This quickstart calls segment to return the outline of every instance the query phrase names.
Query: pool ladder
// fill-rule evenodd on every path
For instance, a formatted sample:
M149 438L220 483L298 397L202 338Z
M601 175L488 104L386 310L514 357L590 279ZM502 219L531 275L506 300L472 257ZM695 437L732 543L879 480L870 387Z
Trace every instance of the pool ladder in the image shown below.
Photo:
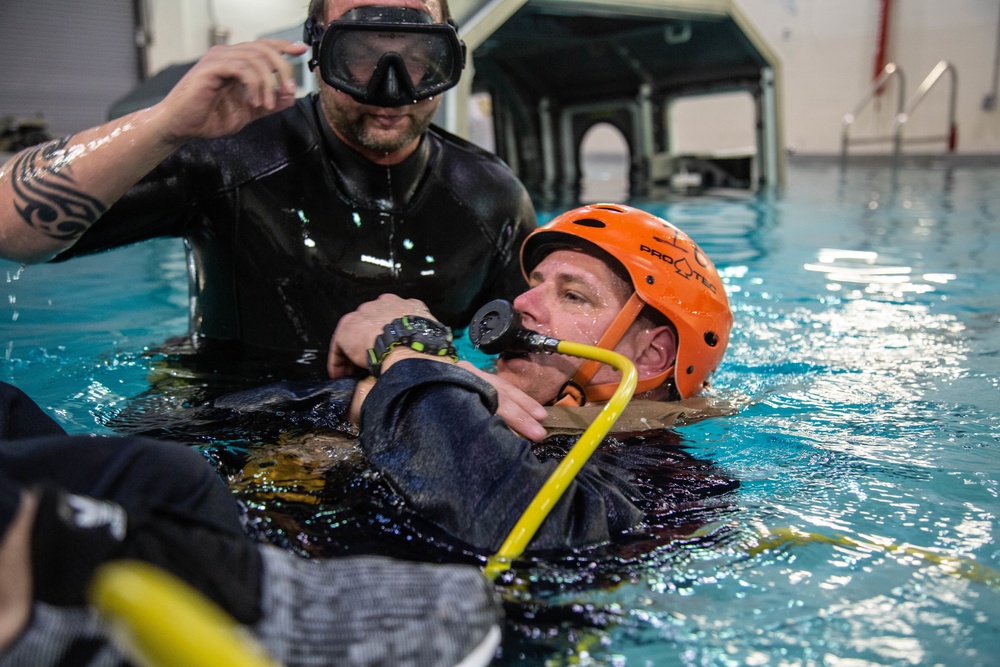
M871 89L852 111L844 116L842 127L841 146L841 166L845 168L850 145L892 143L892 162L893 170L898 169L903 143L921 143L946 142L948 153L954 153L957 147L957 127L956 118L957 96L957 73L953 65L942 59L928 74L909 103L904 106L905 92L905 75L896 63L888 63L873 83ZM903 133L906 125L920 103L946 72L950 75L950 91L948 117L946 134L903 138ZM870 104L876 100L893 78L897 79L896 113L894 117L892 134L850 138L850 131L857 116Z

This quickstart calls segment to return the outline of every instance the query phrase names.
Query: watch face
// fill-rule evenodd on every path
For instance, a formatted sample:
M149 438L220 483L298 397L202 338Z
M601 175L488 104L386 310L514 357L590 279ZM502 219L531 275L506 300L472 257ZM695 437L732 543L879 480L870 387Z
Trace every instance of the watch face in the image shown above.
M409 319L415 334L435 338L448 339L452 336L450 329L439 323L425 318L418 317Z
M383 328L383 333L376 337L372 347L368 351L370 372L375 377L380 377L382 360L398 345L405 345L420 352L436 356L449 356L457 361L451 329L442 324L424 317L406 316L392 321Z
M434 355L454 354L453 337L450 328L438 322L423 317L413 316L408 316L394 321L392 328L392 336L395 342L405 344L421 352Z

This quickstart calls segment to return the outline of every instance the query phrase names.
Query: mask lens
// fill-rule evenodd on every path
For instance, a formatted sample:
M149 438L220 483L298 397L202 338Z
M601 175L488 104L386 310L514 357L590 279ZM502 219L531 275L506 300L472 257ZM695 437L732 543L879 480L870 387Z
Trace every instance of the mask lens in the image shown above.
M335 79L353 88L366 88L379 67L381 60L388 54L396 54L403 67L417 95L449 82L455 68L455 61L450 44L445 36L412 32L343 30L333 36L324 63Z
M439 35L422 35L415 33L411 33L404 38L395 52L400 55L405 65L410 79L418 93L427 88L437 86L445 82L452 72L453 62L450 49L446 39Z

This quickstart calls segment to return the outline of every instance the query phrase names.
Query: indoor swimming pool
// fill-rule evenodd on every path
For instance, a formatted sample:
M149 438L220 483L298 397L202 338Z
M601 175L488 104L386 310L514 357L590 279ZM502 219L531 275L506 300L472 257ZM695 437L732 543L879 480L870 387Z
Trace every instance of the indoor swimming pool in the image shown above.
M710 665L994 665L1000 640L1000 221L1000 168L929 167L892 173L885 168L794 165L782 195L716 194L631 201L683 228L708 252L724 277L735 317L732 341L710 395L730 413L678 426L664 433L621 439L663 452L662 476L644 481L651 493L663 493L661 511L627 544L518 563L503 585L510 621L497 665L705 666ZM366 543L391 532L395 554L426 558L449 547L420 526L377 526L385 508L359 501L373 486L350 444L331 438L318 442L261 426L212 430L212 423L181 426L194 394L171 389L222 381L171 365L155 348L187 329L186 269L182 242L166 239L55 266L1 264L0 379L23 389L73 433L150 430L200 446L245 502L259 536L315 556L340 553L353 538ZM343 461L351 473L329 471Z

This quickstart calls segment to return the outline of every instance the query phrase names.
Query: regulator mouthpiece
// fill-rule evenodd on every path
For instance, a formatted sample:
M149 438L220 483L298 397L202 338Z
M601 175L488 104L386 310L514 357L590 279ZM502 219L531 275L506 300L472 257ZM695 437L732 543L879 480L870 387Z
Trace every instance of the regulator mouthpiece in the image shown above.
M510 302L502 299L496 299L484 305L474 316L468 331L471 342L486 354L496 354L507 350L555 352L559 340L524 329L521 325L519 314L515 312Z

